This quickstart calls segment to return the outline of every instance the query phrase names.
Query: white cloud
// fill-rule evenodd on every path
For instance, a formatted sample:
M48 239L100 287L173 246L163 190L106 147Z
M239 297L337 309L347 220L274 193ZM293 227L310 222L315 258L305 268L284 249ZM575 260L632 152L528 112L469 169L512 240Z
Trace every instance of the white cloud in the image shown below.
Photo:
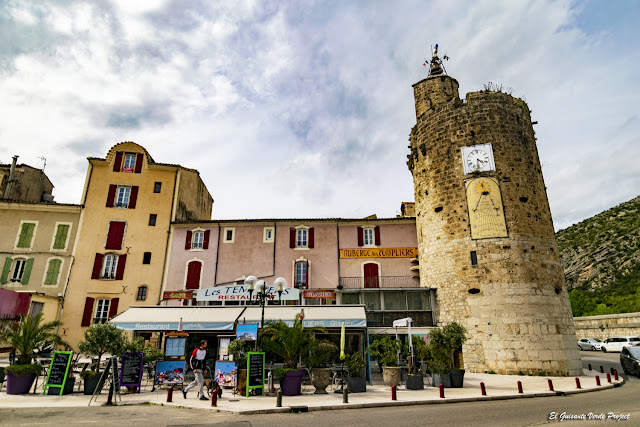
M215 201L215 218L295 217L396 215L401 202L413 200L411 176L405 165L409 131L415 123L412 84L426 77L422 62L435 41L452 57L446 70L461 83L461 97L490 81L512 88L515 96L523 96L533 111L540 155L556 227L563 227L637 195L639 169L632 159L638 155L637 57L610 54L613 45L630 52L637 39L619 39L615 20L602 32L576 25L588 8L567 2L454 1L440 2L240 2L180 2L135 0L94 3L21 2L2 5L10 21L0 21L0 33L7 42L0 50L0 162L18 153L21 162L40 166L39 155L47 156L47 172L56 186L56 200L79 203L88 156L103 157L114 143L132 139L147 148L156 160L198 168Z

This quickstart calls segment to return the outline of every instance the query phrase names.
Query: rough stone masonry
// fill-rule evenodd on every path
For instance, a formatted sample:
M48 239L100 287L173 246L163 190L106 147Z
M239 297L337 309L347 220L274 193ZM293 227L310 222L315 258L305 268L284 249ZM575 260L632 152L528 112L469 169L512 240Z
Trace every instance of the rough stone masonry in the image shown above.
M429 77L413 85L417 123L411 131L408 165L414 179L421 287L437 287L436 314L440 325L456 320L466 327L468 339L463 348L463 366L470 372L494 372L504 374L580 375L582 371L572 315L536 145L529 109L526 103L507 94L488 90L467 94L465 102L459 98L457 81L446 74ZM470 228L470 211L465 184L478 177L497 179L508 237L472 239ZM495 171L464 174L461 147L492 143Z

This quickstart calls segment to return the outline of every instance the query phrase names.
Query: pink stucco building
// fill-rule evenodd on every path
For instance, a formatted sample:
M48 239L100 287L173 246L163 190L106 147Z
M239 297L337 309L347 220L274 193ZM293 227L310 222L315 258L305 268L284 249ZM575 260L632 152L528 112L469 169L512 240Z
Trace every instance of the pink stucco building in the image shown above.
M289 288L299 289L299 299L282 301L283 304L325 305L338 304L365 304L367 308L367 322L370 327L389 327L394 319L411 316L416 327L433 325L433 297L431 288L420 288L417 266L417 241L415 219L411 217L382 219L297 219L182 221L173 223L171 228L170 247L164 278L161 305L244 305L246 301L230 300L205 300L197 291L209 288L243 284L246 277L255 276L270 285L279 277L285 278Z

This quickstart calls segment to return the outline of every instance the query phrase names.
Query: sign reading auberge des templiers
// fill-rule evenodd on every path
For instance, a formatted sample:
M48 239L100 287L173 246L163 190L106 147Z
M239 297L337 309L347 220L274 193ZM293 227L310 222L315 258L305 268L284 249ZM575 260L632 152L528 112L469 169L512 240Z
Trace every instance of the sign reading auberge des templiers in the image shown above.
M340 259L349 258L404 258L402 257L410 258L414 258L418 256L418 248L359 248L355 249L340 249Z

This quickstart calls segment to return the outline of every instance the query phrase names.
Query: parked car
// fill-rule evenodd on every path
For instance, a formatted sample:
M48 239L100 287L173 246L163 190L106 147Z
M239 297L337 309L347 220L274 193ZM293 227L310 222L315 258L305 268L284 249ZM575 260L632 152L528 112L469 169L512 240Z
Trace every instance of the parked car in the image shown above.
M633 374L640 378L640 346L629 346L623 348L620 357L620 362L623 370L625 374Z
M595 350L599 351L601 348L602 342L600 339L596 338L583 338L578 341L578 346L580 350L590 350L595 351Z
M601 351L606 352L621 352L624 346L631 346L635 345L640 344L640 337L634 336L626 336L624 337L613 337L609 338L602 343L601 347Z

